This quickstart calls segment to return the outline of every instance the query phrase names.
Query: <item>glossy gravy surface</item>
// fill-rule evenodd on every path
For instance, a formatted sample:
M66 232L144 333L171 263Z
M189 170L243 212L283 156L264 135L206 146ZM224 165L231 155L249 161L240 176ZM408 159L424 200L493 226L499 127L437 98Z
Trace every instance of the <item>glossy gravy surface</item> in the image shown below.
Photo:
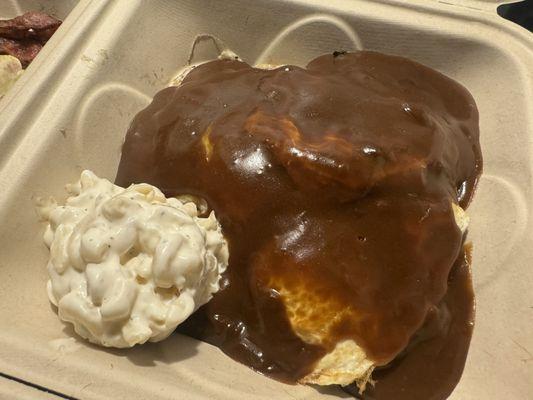
M324 55L310 62L307 67L285 66L271 70L258 69L236 60L218 60L198 66L189 73L180 86L167 88L155 95L153 102L136 116L126 136L116 184L146 182L159 187L168 195L191 194L205 199L219 218L230 247L230 264L222 280L222 290L179 329L219 347L230 356L260 372L285 382L295 382L312 371L317 361L342 340L353 339L377 365L390 367L376 372L377 388L367 393L377 399L391 399L385 383L396 379L393 371L415 358L422 364L437 356L421 348L434 338L444 337L463 343L449 348L459 352L452 370L435 369L433 381L457 381L463 367L471 332L473 304L468 268L463 261L463 235L455 223L451 202L467 207L481 169L477 108L471 96L463 87L438 72L406 59L370 52ZM403 386L417 386L417 374L404 372ZM431 323L443 306L449 311L444 323ZM447 284L455 276L460 276L462 284ZM455 313L463 323L454 328Z

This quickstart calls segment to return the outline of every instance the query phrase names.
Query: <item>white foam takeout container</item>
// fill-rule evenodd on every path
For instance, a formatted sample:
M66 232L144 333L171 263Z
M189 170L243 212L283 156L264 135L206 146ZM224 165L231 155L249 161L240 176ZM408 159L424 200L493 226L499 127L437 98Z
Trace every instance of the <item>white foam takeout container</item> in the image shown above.
M116 173L122 140L132 118L187 63L192 42L198 34L213 34L248 62L304 64L317 55L335 50L371 49L405 56L435 68L468 87L478 104L485 170L471 208L470 239L474 242L473 273L478 306L475 331L464 375L450 399L521 400L533 397L533 222L531 218L532 190L533 98L533 35L496 15L497 1L403 1L240 0L150 0L81 0L56 36L0 105L0 372L29 381L76 398L183 399L330 399L348 397L335 388L323 389L285 385L261 376L224 355L219 349L177 334L162 342L126 350L104 350L78 340L71 328L60 323L45 293L47 250L42 241L43 228L38 222L32 203L34 196L53 195L64 199L63 184L77 180L82 169L88 168L112 180ZM195 60L216 56L215 47L206 40L197 47Z

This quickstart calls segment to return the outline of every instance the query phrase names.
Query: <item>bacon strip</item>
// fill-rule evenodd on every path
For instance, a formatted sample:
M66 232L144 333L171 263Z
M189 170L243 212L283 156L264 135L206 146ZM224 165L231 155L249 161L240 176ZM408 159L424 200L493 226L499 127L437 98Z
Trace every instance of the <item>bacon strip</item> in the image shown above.
M32 11L12 19L8 20L0 20L0 54L5 54L17 57L25 69L39 52L43 46L55 32L61 24L60 20L44 13Z

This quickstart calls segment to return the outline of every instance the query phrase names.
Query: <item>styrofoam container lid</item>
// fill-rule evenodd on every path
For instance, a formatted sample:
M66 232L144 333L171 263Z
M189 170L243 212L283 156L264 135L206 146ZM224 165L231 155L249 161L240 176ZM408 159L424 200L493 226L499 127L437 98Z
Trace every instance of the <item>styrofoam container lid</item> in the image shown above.
M345 397L338 389L287 385L265 378L225 356L218 348L177 334L162 342L126 350L103 350L77 339L70 327L59 322L45 292L47 251L32 203L35 196L52 195L62 199L64 183L75 181L84 168L112 180L115 176L125 132L133 116L187 64L193 40L200 34L213 34L248 62L288 63L303 64L317 55L338 50L370 49L408 57L438 70L465 85L475 98L479 109L484 172L469 212L471 219L469 238L474 242L473 274L477 304L476 325L465 372L451 399L520 400L530 398L533 392L533 227L531 216L532 193L533 95L533 35L496 15L497 1L449 1L281 0L185 0L119 1L81 0L52 40L0 105L0 319L0 371L77 398L186 399L320 399ZM207 40L196 49L195 60L212 58L217 53Z

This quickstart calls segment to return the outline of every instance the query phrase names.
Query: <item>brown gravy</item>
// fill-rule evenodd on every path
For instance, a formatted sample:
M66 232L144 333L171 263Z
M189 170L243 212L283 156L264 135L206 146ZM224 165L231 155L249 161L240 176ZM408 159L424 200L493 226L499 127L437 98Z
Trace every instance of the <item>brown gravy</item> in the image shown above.
M474 323L474 297L471 280L469 262L463 254L456 262L449 275L447 292L439 307L432 309L429 314L424 325L404 353L391 363L380 370L374 371L373 378L376 382L375 386L369 385L363 395L359 395L359 389L353 384L348 386L343 389L357 398L368 400L437 400L446 399L451 393L457 384L461 376L468 351Z
M463 236L454 221L451 201L467 207L481 170L477 108L471 96L462 86L437 72L407 59L370 52L324 55L310 62L306 69L288 65L272 70L257 69L237 60L218 60L204 64L191 71L180 86L167 88L155 95L153 102L136 116L127 134L117 177L119 186L143 181L160 187L167 195L191 194L203 197L217 214L230 245L230 264L222 280L222 289L179 330L220 347L226 354L264 374L286 382L296 382L313 370L317 361L343 339L354 339L379 366L390 366L374 373L378 385L367 394L377 399L391 399L400 386L414 395L410 399L444 399L455 385L464 366L471 330L473 300L467 268L461 263ZM283 293L296 297L308 328L321 331L321 341L311 344L292 329ZM437 358L432 342L454 353L438 362L447 364L428 372L424 364ZM429 395L419 388L420 376L430 373L434 386ZM449 310L451 323L431 323L440 308ZM423 331L429 337L416 341Z

